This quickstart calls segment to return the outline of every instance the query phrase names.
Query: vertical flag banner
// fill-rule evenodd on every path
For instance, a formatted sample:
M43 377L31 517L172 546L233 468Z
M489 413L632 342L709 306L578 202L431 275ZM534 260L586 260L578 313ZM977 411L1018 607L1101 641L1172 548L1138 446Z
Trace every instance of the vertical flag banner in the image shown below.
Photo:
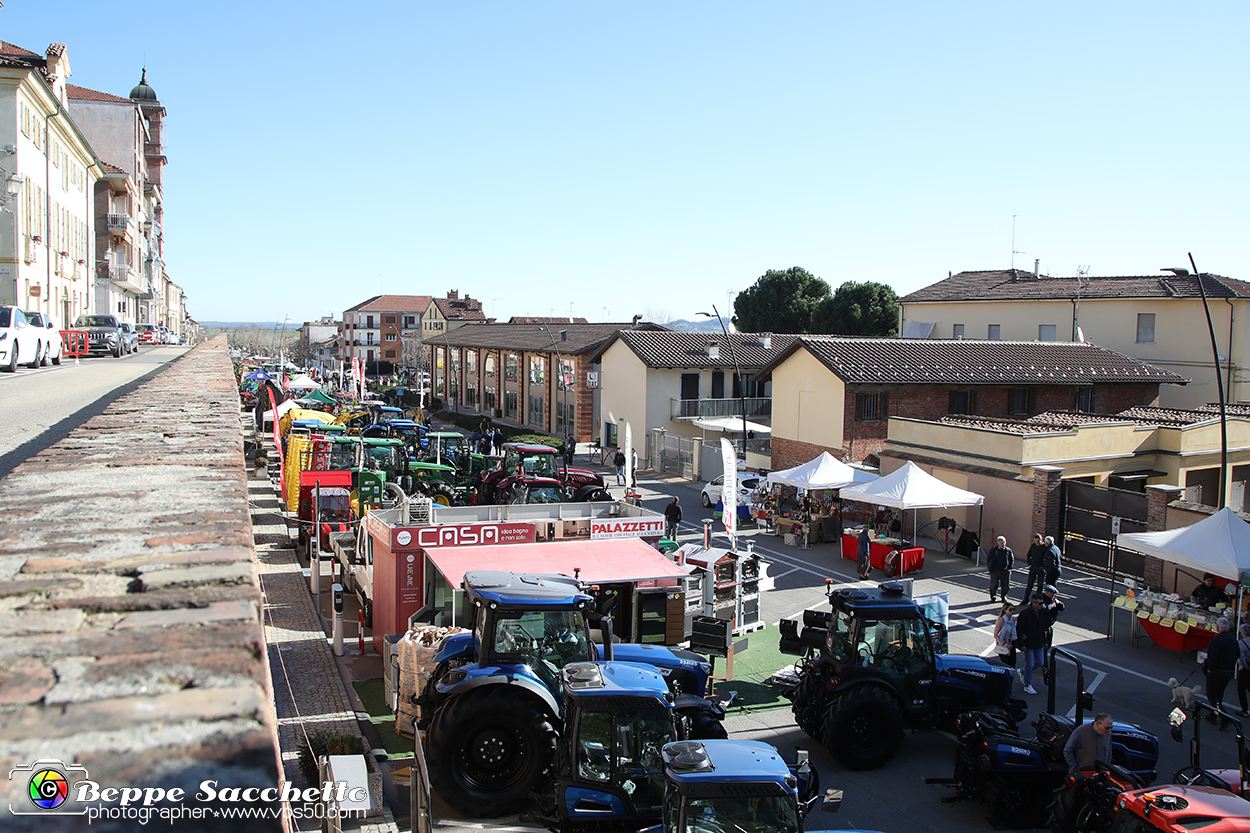
M722 438L721 444L724 472L722 491L723 515L723 520L726 532L730 539L731 547L736 549L737 491L737 455L735 449L728 439Z
M635 482L634 465L634 456L632 452L633 447L632 442L632 431L629 421L624 421L624 443L623 450L625 455L626 463L625 471L626 475L626 486L629 487Z

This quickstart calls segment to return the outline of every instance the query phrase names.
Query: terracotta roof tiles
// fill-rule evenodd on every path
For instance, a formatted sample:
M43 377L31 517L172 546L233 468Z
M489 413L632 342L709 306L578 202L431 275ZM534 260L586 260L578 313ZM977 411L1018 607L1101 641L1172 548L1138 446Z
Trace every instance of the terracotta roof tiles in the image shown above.
M66 91L67 95L70 99L77 100L84 100L123 103L133 105L134 103L132 100L107 93L86 88L71 84L66 84Z
M1078 296L1078 278L1039 276L1024 270L989 270L985 271L965 271L899 298L899 304L929 302L978 301L1072 300ZM1191 274L1183 275L1163 274L1144 276L1087 276L1079 278L1079 294L1082 299L1120 298L1197 298L1201 296L1197 276ZM1250 282L1209 274L1203 274L1203 287L1210 298L1242 297L1250 299Z
M430 304L433 296L423 295L378 295L370 298L352 307L348 308L347 312L365 311L382 312L401 312L424 313Z

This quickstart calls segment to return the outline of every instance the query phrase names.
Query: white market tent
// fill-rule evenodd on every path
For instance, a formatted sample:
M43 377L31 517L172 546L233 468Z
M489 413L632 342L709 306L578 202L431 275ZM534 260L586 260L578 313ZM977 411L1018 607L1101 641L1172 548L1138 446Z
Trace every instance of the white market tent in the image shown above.
M841 497L846 500L913 511L922 508L937 508L969 506L983 506L985 500L981 495L952 486L927 473L913 462L908 461L903 467L870 483L840 491ZM980 540L979 529L976 540Z
M285 388L290 389L320 389L321 385L314 381L306 374L302 374L286 382Z
M903 509L950 507L983 505L984 499L981 495L949 485L932 476L909 460L903 467L870 483L842 491L842 497L848 500Z
M286 400L277 404L276 409L276 419L280 419L288 411L299 406L295 400ZM264 421L271 422L275 421L275 409L269 409L264 411L262 418Z
M1115 540L1118 547L1154 556L1166 561L1239 581L1242 573L1250 570L1250 526L1228 507L1191 526L1161 531L1119 534Z
M860 482L856 476L867 474L856 470L835 458L827 452L823 452L820 456L802 465L789 469L770 473L767 478L770 483L782 484L807 490L842 489Z

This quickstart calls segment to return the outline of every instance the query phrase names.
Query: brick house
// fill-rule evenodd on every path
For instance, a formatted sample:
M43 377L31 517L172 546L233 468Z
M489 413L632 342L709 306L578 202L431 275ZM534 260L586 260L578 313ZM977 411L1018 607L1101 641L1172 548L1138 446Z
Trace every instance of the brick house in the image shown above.
M386 361L399 365L403 360L403 337L420 332L426 311L430 306L432 298L427 295L377 295L345 310L343 316L343 334L340 358L346 365L357 355L363 362Z
M885 446L890 417L937 421L951 413L1005 419L1021 419L1047 411L1072 411L1080 413L1116 413L1137 406L1158 405L1160 384L1186 384L1185 378L1094 344L1069 342L1020 342L989 340L885 339L801 336L754 377L772 383L772 469L779 470L803 463L826 451L847 462L875 463Z
M562 437L572 432L579 443L595 439L599 412L598 365L591 358L601 344L621 330L656 328L648 323L568 323L566 318L559 324L470 323L426 337L424 344L431 352L431 370L434 395L446 399L452 407L475 410L487 416L534 427L540 431Z

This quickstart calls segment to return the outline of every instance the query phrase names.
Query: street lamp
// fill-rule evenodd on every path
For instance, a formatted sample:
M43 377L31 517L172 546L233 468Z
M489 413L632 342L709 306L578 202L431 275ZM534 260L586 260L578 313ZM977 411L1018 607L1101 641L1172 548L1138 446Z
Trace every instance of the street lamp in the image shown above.
M742 434L743 459L745 460L747 448L747 419L745 401L745 383L733 344L724 321L715 305L712 305L713 312L720 324L725 337L725 342L733 361L738 380L740 405L743 425ZM706 312L697 312L698 315L710 318L714 315Z
M450 377L451 371L451 347L447 335L447 330L445 324L442 333L446 347L445 364L445 379L446 393L448 397L453 399L453 406L457 415L459 414L458 400L459 386L457 386L457 396L451 397Z
M569 424L569 418L567 400L567 385L564 384L562 377L562 359L558 344L553 333L548 327L538 326L538 329L546 332L551 340L557 359L557 367L555 376L559 381L562 391L564 421L566 433L566 435L573 435L573 430ZM564 341L567 337L567 329L559 331Z

